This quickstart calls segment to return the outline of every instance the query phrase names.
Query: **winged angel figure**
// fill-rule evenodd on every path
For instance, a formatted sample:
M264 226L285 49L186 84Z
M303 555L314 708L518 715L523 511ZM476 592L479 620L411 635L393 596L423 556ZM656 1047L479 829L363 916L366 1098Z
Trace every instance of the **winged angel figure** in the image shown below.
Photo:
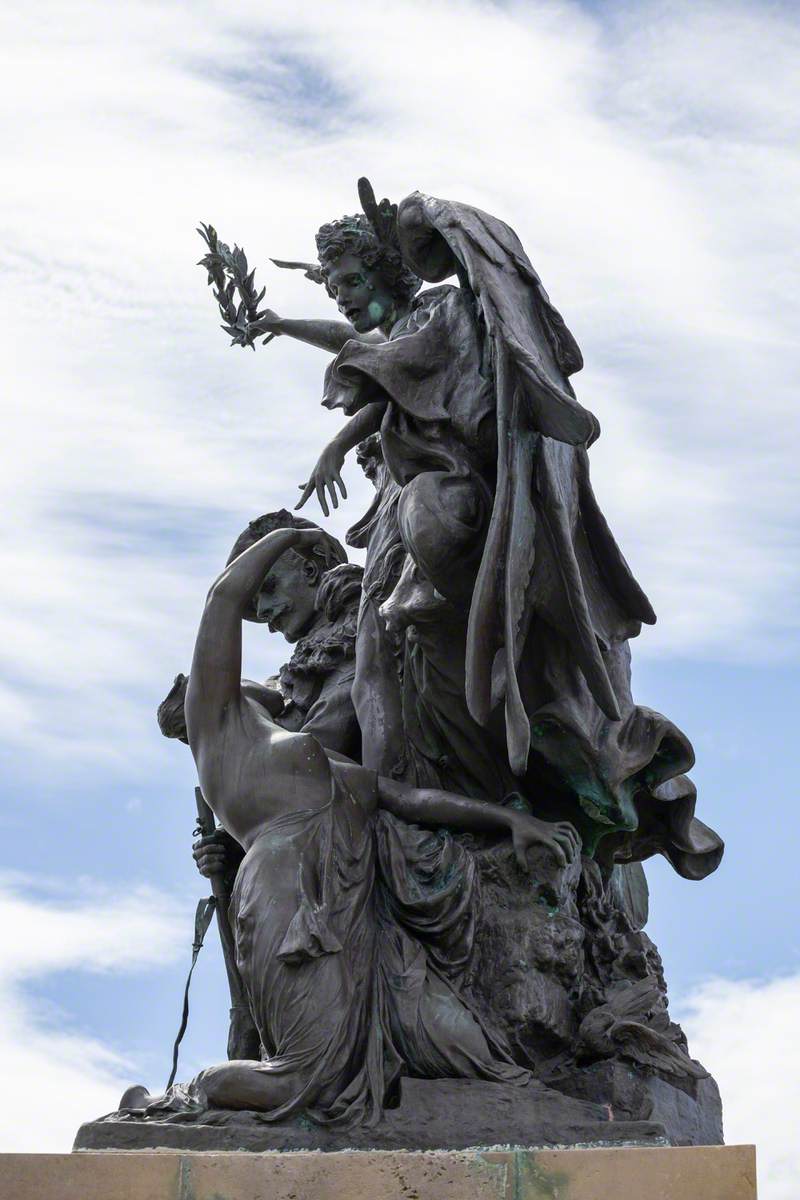
M605 863L636 862L660 851L685 878L700 879L715 869L724 851L720 838L694 816L695 789L685 773L695 761L689 740L665 716L634 704L631 694L629 640L656 617L608 527L591 487L587 449L599 435L598 421L577 399L569 378L582 367L582 354L510 226L476 208L414 192L397 206L376 198L367 180L358 182L363 212L323 225L317 235L317 264L274 261L324 285L346 321L288 320L269 310L241 313L234 339L243 344L287 334L335 354L325 374L323 405L346 413L349 422L323 451L303 489L299 507L315 494L325 515L347 495L340 473L346 454L371 434L380 433L383 457L399 496L393 510L407 559L395 587L380 609L384 622L406 633L403 729L382 734L405 739L408 779L498 801L515 785L536 801L538 814L574 821L588 851ZM381 688L376 676L360 686Z

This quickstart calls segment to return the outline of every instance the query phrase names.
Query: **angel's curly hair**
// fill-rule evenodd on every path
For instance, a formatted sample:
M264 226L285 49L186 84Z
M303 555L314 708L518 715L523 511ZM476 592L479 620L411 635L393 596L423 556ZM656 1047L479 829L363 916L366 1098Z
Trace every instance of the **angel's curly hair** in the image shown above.
M407 267L398 250L380 241L365 214L347 216L323 225L315 237L322 277L329 295L333 296L328 284L328 272L333 265L346 251L357 255L367 267L380 269L398 300L402 303L408 303L422 285L422 280Z

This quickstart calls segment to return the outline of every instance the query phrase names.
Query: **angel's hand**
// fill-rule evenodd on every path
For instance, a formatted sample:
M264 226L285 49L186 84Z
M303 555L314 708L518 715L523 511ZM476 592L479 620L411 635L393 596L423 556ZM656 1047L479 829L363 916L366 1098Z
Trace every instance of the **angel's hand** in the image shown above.
M333 508L338 508L339 499L336 490L337 484L343 499L347 499L347 492L340 473L345 460L345 455L335 439L322 452L307 482L299 485L303 490L296 509L303 507L315 490L321 509L327 518L330 514L325 489L327 488Z
M509 810L510 830L515 854L520 870L528 871L527 855L530 849L537 844L546 848L553 854L559 867L564 868L580 854L581 840L577 830L568 822L551 822L543 821L526 813Z
M247 321L244 330L243 345L252 345L256 339L263 334L267 334L262 344L266 344L281 333L280 327L281 319L273 310L266 309L261 312L256 319Z

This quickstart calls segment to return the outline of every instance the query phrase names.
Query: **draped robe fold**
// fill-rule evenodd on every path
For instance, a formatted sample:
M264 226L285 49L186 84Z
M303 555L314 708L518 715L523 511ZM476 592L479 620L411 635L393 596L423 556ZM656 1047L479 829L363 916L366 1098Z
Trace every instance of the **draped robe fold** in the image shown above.
M568 376L582 365L580 352L512 230L502 222L473 208L413 193L399 206L398 221L404 258L433 287L420 294L385 343L348 342L327 371L323 404L353 413L374 400L388 401L381 431L385 459L402 492L398 506L400 529L410 554L437 589L465 613L462 664L438 663L452 678L463 672L464 725L488 731L501 719L507 761L514 775L525 780L541 758L591 818L599 822L621 860L635 860L661 850L685 876L698 879L716 868L722 855L722 840L694 817L694 787L683 773L693 758L687 739L667 718L636 707L631 697L627 642L656 617L613 537L590 486L587 447L599 434L598 422L576 400ZM562 741L532 733L541 724L562 727ZM436 631L428 631L432 665L436 666ZM457 272L461 287L438 283ZM436 698L419 697L421 705L435 708Z
M468 852L446 832L422 830L376 808L374 773L331 762L331 799L322 809L288 812L265 825L238 870L231 905L237 960L264 1051L261 1063L230 1064L231 1069L284 1077L291 1098L260 1113L260 1120L279 1123L303 1112L317 1123L342 1127L377 1124L384 1108L397 1102L399 1079L404 1075L426 1078L471 1078L525 1085L531 1073L514 1063L507 1049L473 1012L460 989L471 955L478 901L476 868ZM201 1074L190 1085L174 1087L147 1115L165 1121L209 1109Z

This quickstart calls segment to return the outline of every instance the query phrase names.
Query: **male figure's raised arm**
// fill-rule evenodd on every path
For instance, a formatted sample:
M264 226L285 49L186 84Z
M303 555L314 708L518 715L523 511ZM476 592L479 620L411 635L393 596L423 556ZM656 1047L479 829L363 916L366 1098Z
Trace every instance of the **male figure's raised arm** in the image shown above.
M318 530L278 529L266 535L228 565L210 588L198 630L185 701L185 714L190 747L195 734L219 722L230 704L238 701L241 695L242 650L242 621L247 607L270 569L283 553L309 539L308 534L316 541Z

